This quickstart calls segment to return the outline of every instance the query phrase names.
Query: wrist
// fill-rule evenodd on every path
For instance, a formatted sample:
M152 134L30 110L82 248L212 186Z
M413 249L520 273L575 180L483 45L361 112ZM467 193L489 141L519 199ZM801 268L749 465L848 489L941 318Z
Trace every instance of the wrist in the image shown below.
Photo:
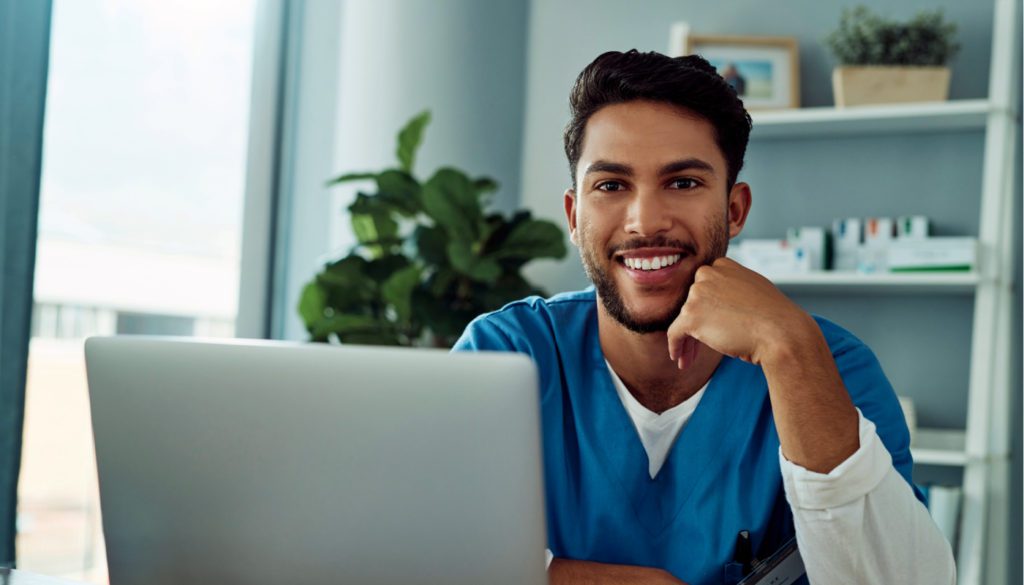
M763 345L764 349L758 361L762 368L785 367L818 354L823 346L831 358L831 353L827 348L827 344L817 323L811 315L800 310L771 331Z

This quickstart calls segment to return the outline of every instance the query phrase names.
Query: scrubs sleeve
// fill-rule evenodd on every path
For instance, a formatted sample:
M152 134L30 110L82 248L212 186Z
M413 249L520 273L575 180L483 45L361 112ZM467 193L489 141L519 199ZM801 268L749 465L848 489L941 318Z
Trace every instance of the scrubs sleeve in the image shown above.
M518 351L505 327L499 326L495 317L488 315L483 315L470 323L453 347L451 351Z

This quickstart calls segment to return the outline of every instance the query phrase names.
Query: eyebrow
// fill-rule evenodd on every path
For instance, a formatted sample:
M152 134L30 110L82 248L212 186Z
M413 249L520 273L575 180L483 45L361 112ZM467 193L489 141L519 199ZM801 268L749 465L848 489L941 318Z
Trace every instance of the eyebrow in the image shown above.
M661 176L691 170L698 170L707 172L714 176L715 174L713 166L709 163L700 159L691 157L691 158L677 160L665 165L659 170L658 175ZM588 166L583 177L596 173L602 172L622 175L630 177L634 176L634 171L632 167L626 164L602 160L598 160Z

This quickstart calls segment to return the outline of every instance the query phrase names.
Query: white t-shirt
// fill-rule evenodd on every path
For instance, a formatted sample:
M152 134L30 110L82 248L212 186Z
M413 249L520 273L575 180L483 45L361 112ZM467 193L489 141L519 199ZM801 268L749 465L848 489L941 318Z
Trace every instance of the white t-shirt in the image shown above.
M659 414L647 409L632 395L619 377L608 363L609 371L617 392L638 433L649 460L649 475L653 479L661 469L678 435L697 407L707 388L707 384L685 401Z

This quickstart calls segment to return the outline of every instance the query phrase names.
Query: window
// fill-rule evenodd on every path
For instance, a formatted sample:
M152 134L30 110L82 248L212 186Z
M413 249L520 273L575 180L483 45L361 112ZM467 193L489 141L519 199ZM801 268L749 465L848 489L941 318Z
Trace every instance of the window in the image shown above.
M29 571L106 583L106 571L82 347L85 337L118 333L231 336L236 315L255 0L186 0L54 0L38 245L18 521L18 567Z

